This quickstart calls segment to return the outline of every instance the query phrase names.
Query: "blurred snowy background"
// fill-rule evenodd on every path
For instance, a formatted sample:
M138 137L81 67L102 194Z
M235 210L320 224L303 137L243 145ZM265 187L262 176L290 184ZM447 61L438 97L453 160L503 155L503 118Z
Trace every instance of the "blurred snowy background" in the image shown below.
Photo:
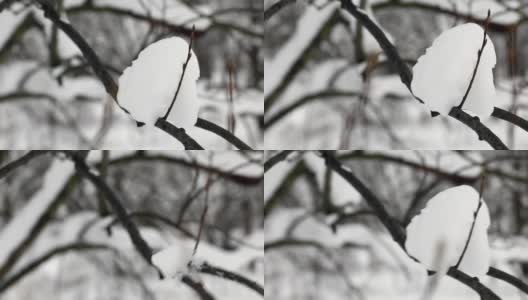
M263 73L262 41L263 37L262 14L262 0L239 1L235 0L201 1L177 0L53 0L64 20L68 20L81 34L100 57L107 69L117 79L123 70L134 60L141 49L163 37L180 36L188 40L192 26L197 27L194 48L200 62L201 77L198 83L198 95L203 103L198 116L228 129L228 118L235 118L234 134L254 148L261 148L263 136L261 126L263 111L262 89ZM126 149L182 148L178 142L159 129L150 127L136 128L135 123L112 102L74 44L48 20L32 1L18 1L0 13L0 148L17 149L62 149L85 148ZM208 149L230 149L226 142L210 132L195 127L187 132ZM149 88L148 80L144 80L145 89Z
M287 158L266 171L264 193L266 271L266 298L275 299L480 299L478 295L466 286L449 277L440 278L432 297L424 297L428 280L437 280L427 276L425 268L409 258L392 238L358 192L334 172L329 171L318 152L294 151ZM487 169L487 179L483 191L483 197L490 210L491 224L488 231L491 250L491 265L524 280L528 281L528 151L338 151L337 156L382 202L389 214L405 225L424 207L428 200L442 190L464 184L470 185L479 191L481 172ZM503 282L486 275L481 281L503 299L527 299L526 294ZM335 234L331 226L337 226Z
M0 275L0 298L4 300L63 299L202 299L191 289L175 278L160 280L154 268L146 263L133 246L127 233L118 221L108 229L115 217L98 191L90 182L81 178L64 155L53 153L33 153L32 158L16 169L6 172L5 165L27 155L22 151L1 151L0 157ZM131 218L148 244L156 252L172 244L181 247L193 246L203 210L207 177L211 179L208 198L209 208L196 258L242 275L263 285L264 268L262 201L262 152L152 151L123 152L115 151L106 152L91 151L87 158L88 164L119 196L128 212L137 214ZM204 287L217 299L263 299L260 295L242 285L219 277L200 274ZM26 274L21 271L47 253L54 253ZM60 251L61 247L70 247L68 251Z
M368 31L356 25L355 19L342 11L334 0L294 1L280 0L288 4L264 22L266 34L264 48L266 77L265 82L265 146L270 149L489 149L489 145L478 139L475 133L452 118L444 117L431 118L429 110L414 100L395 72L388 64L378 44ZM390 37L404 60L412 67L439 34L454 26L468 22L484 23L488 8L491 12L489 34L497 52L497 64L494 70L496 94L494 101L496 107L515 112L521 117L528 118L528 99L526 95L526 50L528 46L527 12L526 1L514 0L400 0L353 0L355 4L373 17ZM513 149L528 149L528 134L495 117L483 122ZM265 0L265 10L280 1ZM458 55L454 50L445 54L446 59Z

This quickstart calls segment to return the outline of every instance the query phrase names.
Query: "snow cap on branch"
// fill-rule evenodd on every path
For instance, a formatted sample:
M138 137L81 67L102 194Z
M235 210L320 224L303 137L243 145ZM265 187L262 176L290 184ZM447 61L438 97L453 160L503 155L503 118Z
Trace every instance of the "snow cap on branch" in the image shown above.
M119 79L119 90L117 96L120 105L127 109L136 121L144 122L148 125L154 125L157 119L163 117L169 107L176 92L183 70L183 66L188 57L189 45L186 41L178 37L171 37L156 42L143 49L131 66L127 67ZM191 56L175 103L167 119L171 123L177 127L188 128L193 127L197 120L199 108L199 103L196 90L196 82L200 75L198 60L191 49Z
M193 248L191 245L184 243L177 243L166 248L158 252L152 256L152 263L156 266L162 271L163 275L169 278L176 277L180 277L186 275L190 272L188 265L192 263L193 255Z
M472 186L462 185L442 191L429 200L425 208L417 215L413 219L406 229L407 235L405 247L409 254L415 258L429 270L445 274L450 267L456 265L459 260L468 239L474 219L474 215L479 205L479 194ZM489 211L483 199L478 213L467 249L459 265L458 269L473 277L484 276L490 267L490 252L487 233L490 222Z
M431 111L436 111L443 115L448 115L451 108L460 104L469 85L476 64L479 51L482 46L485 30L475 23L466 23L445 31L436 38L433 43L419 59L413 68L413 79L411 85L413 93L422 100ZM482 118L489 117L494 109L495 90L492 71L496 63L496 53L491 39L487 35L487 42L484 48L475 78L465 103L463 109L475 114Z

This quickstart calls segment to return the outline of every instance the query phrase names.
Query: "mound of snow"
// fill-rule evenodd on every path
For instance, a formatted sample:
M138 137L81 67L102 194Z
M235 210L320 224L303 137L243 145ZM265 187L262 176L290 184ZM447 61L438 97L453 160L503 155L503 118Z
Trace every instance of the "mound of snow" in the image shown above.
M143 49L131 66L125 69L119 80L119 89L117 97L120 104L127 109L135 120L148 124L154 125L157 119L164 116L176 92L183 70L183 65L187 59L189 44L180 37L171 37L156 42ZM186 69L179 93L171 112L168 117L168 121L178 127L189 128L193 127L197 120L199 108L199 103L196 90L196 82L200 75L199 65L195 54L191 51L192 56Z
M152 256L152 263L160 269L165 276L170 278L175 277L182 276L188 273L189 270L188 265L192 260L193 254L193 248L189 244L183 243L179 243L170 246L158 252Z
M451 28L444 32L435 39L431 47L427 49L426 53L419 58L417 63L413 68L413 80L411 86L413 93L425 102L429 109L447 115L453 106L459 105L469 85L477 60L477 54L482 45L484 31L478 24L468 23ZM492 42L488 35L488 40L483 52L473 84L463 108L481 117L487 117L491 115L494 106L495 90L492 70L496 63L496 53Z
M474 215L479 203L479 193L469 185L462 185L442 191L429 200L425 208L416 216L412 220L406 229L407 235L405 246L408 253L419 261L430 270L446 273L449 267L456 265L463 251L473 223ZM490 252L487 233L490 222L489 211L483 199L479 210L469 245L459 266L460 270L473 277L485 275L489 269L490 261Z

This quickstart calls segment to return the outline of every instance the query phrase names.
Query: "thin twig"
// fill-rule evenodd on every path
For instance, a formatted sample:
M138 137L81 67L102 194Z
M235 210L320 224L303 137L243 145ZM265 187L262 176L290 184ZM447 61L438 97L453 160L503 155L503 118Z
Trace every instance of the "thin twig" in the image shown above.
M528 132L528 120L522 118L514 113L508 111L497 107L494 107L494 109L491 116L495 117L502 120L506 121L522 129L527 132Z
M201 215L200 220L198 233L196 237L196 242L193 251L193 256L196 255L201 238L204 226L205 226L206 217L208 209L209 193L211 181L211 175L209 172L207 175L207 179L205 189L204 204L204 208Z
M9 163L5 165L0 168L0 179L1 179L10 173L11 171L24 165L34 158L46 153L48 151L37 150L34 150L30 151L26 154L18 159Z
M457 262L454 267L458 269L461 262L468 248L474 229L477 220L478 214L481 208L483 201L482 196L483 198L483 192L485 180L485 173L483 173L481 180L481 184L479 192L479 196L477 208L475 212L474 213L472 224L470 228L470 230L462 252Z
M92 68L97 78L101 81L104 86L106 91L120 108L124 111L129 114L127 110L118 103L117 98L118 86L110 74L106 69L94 51L78 31L68 23L62 21L59 15L52 5L46 0L32 0L39 4L45 16L67 35L77 46L81 51L88 63ZM158 118L155 126L165 131L185 145L187 144L186 149L192 149L201 150L204 149L183 130L174 126L165 120L161 123ZM200 126L200 118L195 126L196 126L219 135L230 142L236 141L239 145L234 145L239 148L243 145L249 148L247 145L234 136L229 133L225 135L222 128L214 124L214 126ZM137 122L139 127L144 123ZM191 147L193 144L192 148L187 148L187 146ZM211 122L207 122L207 125Z
M264 13L264 17L265 21L269 20L271 17L277 13L282 9L287 6L296 2L296 0L279 0L265 10Z
M23 266L18 269L13 275L9 276L6 280L2 280L0 283L0 293L4 292L13 285L17 283L21 279L25 276L32 272L41 265L50 259L57 255L60 255L72 251L85 251L94 250L111 249L108 245L100 244L92 244L81 242L72 243L60 246L51 249L37 258L27 263Z
M291 152L294 152L291 150L284 150L277 153L277 154L269 158L264 164L264 172L266 172L278 163L286 159Z
M241 284L255 291L264 297L264 288L258 283L243 276L228 270L219 267L213 266L207 263L204 263L198 266L198 270L202 273L212 275L236 282Z
M372 35L380 45L388 59L398 72L402 82L408 89L412 93L411 85L413 72L400 56L398 52L377 24L366 14L360 11L351 0L340 0L343 8L356 18ZM448 115L460 121L477 133L480 139L484 140L495 149L508 149L500 139L488 128L477 119L471 117L461 110L454 106ZM414 98L423 104L423 100L413 94Z
M173 124L162 118L159 118L154 125L164 131L181 142L186 150L205 150L199 143L186 133L185 129L174 126Z
M391 216L390 216L381 202L373 192L368 188L351 172L343 167L331 151L321 151L323 157L326 163L326 165L339 174L344 179L352 185L363 197L376 214L382 223L388 230L392 237L411 258L412 258L406 251L405 247L406 233L400 224ZM488 299L499 300L500 298L490 289L476 279L453 267L451 267L446 274L450 276L470 287L481 296L482 299Z
M234 135L227 130L216 124L211 122L204 119L198 118L197 122L195 126L214 133L221 137L228 142L236 147L240 150L254 150L251 147Z
M461 102L458 106L459 109L463 109L462 108L468 96L473 84L480 62L483 52L488 40L487 35L490 17L490 10L488 9L487 17L486 19L483 38L482 45L478 52L477 57L477 61L473 71L471 79L467 89L463 97Z
M170 105L162 119L165 120L167 119L171 111L176 100L182 85L186 70L190 60L192 57L192 47L194 39L194 36L195 26L193 25L189 43L188 51L186 60L182 68L182 73L179 80L177 88Z

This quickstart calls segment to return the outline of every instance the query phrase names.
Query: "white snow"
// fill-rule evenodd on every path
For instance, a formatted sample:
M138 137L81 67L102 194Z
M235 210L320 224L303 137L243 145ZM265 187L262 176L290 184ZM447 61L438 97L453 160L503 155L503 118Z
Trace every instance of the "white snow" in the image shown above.
M187 59L189 44L180 37L171 37L156 42L143 49L130 67L126 68L119 79L119 89L117 97L120 104L127 109L135 120L152 125L165 114L175 94L182 74L183 66ZM199 65L195 54L191 51L192 56L187 66L178 96L167 120L177 127L190 128L196 123L200 105L198 99L196 89L196 82L200 75Z
M479 194L472 186L462 185L442 191L429 200L425 208L416 216L412 220L406 229L407 235L405 246L409 254L414 257L430 270L434 270L444 274L450 266L456 265L465 246L479 202ZM483 198L482 205L478 213L471 238L464 256L459 266L460 270L474 277L486 275L490 265L490 250L488 241L487 230L490 224L489 212Z
M181 243L174 244L158 252L152 256L152 263L160 269L165 276L169 277L173 277L182 276L189 271L188 265L191 261L193 256L193 248L191 244L187 243L183 243L179 242Z
M466 23L445 31L435 39L431 47L427 49L426 53L419 58L417 63L413 68L412 90L416 96L420 97L431 110L447 115L453 106L459 105L469 85L477 60L477 54L482 45L484 31L479 25L472 23ZM488 40L483 52L472 87L463 108L483 118L490 116L494 108L495 90L492 70L496 63L496 53L492 42L488 35Z
M45 213L48 208L56 198L58 194L62 189L64 185L74 171L74 167L72 162L68 160L55 159L45 175L41 188L30 200L25 206L0 233L0 266L4 264L9 256L20 244L26 238L29 233L36 225L41 216Z

